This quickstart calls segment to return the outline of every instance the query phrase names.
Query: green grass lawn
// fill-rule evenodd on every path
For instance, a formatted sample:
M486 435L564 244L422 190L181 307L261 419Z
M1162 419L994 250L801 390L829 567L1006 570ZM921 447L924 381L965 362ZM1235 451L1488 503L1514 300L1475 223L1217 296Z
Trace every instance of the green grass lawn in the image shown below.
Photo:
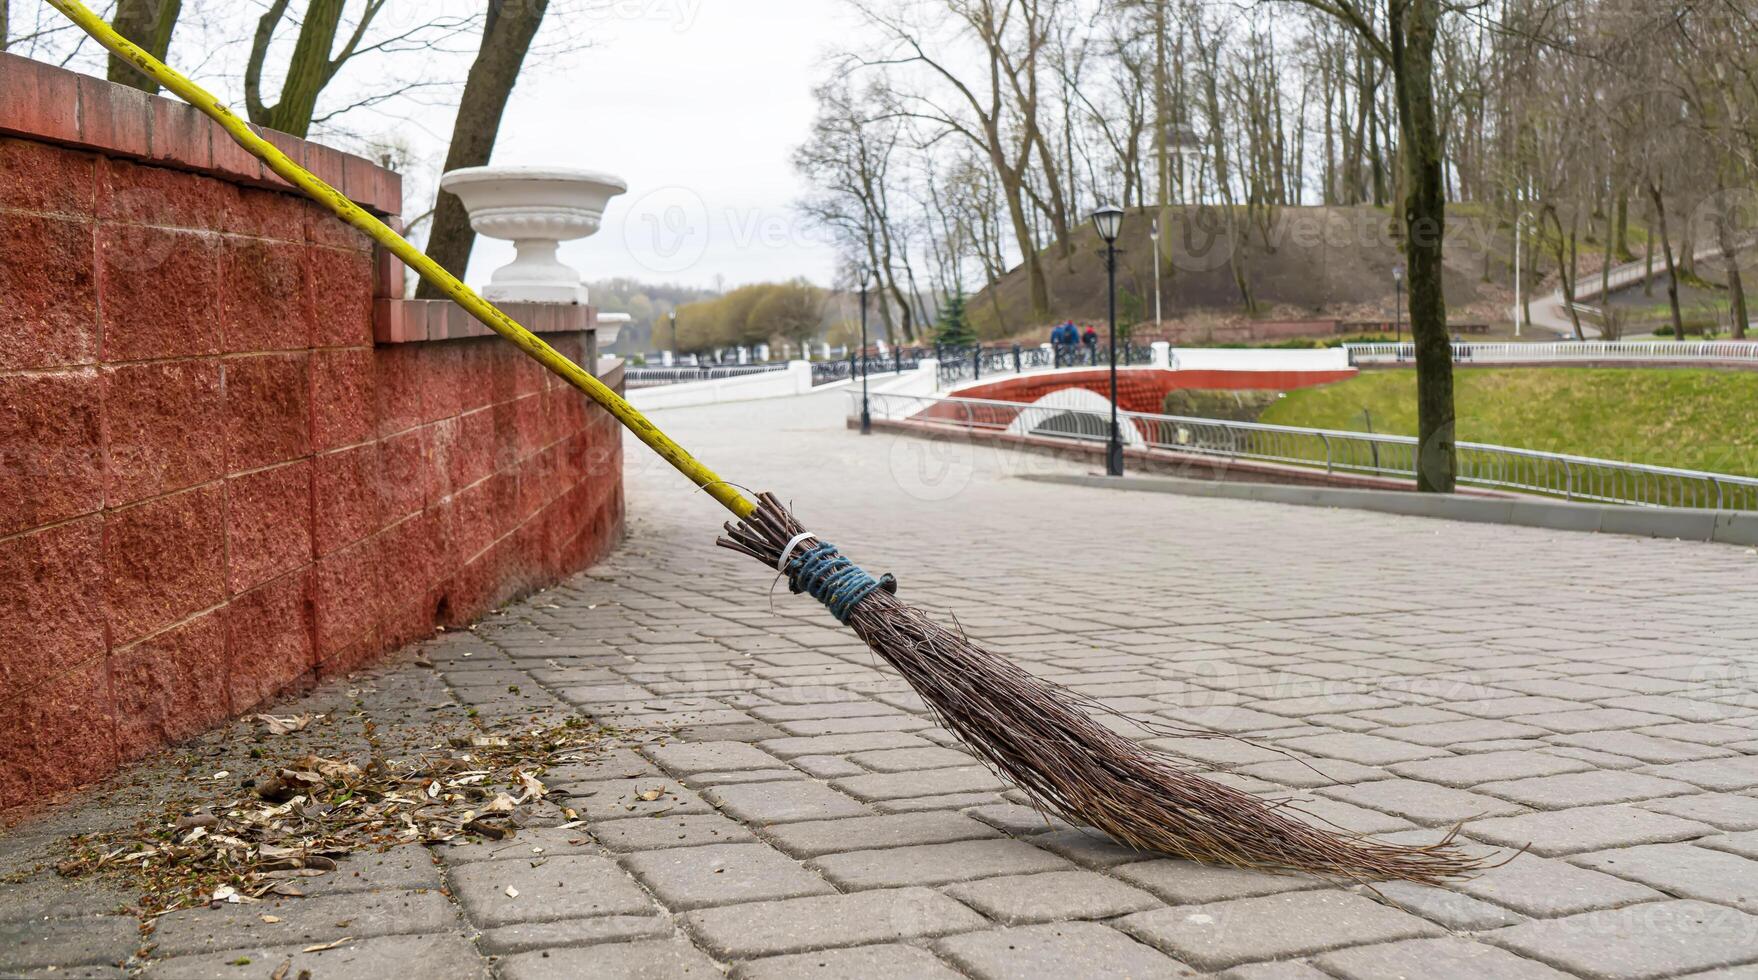
M1462 368L1455 374L1459 440L1747 476L1758 476L1758 372L1672 369L1520 368L1492 369ZM1410 370L1375 370L1338 384L1292 391L1265 412L1261 422L1365 432L1370 412L1372 431L1408 435L1416 433L1415 374Z

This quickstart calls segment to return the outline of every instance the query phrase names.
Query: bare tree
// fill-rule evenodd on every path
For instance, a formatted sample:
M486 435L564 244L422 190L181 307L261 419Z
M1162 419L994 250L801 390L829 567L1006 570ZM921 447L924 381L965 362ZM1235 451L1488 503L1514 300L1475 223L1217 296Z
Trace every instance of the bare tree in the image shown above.
M300 137L308 136L313 123L326 121L351 110L377 104L439 82L386 80L371 87L349 104L319 114L319 99L348 63L370 54L429 50L470 29L477 19L440 15L392 30L384 36L369 39L369 33L385 12L389 0L361 0L350 27L346 19L351 0L301 0L302 14L289 14L294 0L271 0L267 10L258 18L244 72L245 104L250 121ZM265 103L264 87L277 34L283 23L296 24L298 29L280 74L279 91L274 105Z
M117 32L161 61L165 59L182 6L182 0L119 0L111 22ZM159 85L124 59L112 54L108 60L107 77L109 81L133 87L154 95L159 91ZM6 32L0 29L0 37Z
M507 106L532 43L542 25L549 0L488 0L480 48L467 76L443 170L485 165L489 162ZM464 273L476 237L466 211L458 197L442 190L437 195L425 254L456 275ZM441 299L443 293L426 279L418 286L417 297Z
M1387 67L1392 78L1397 110L1404 189L1403 203L1411 330L1415 346L1420 454L1416 483L1420 491L1450 493L1455 489L1457 467L1452 354L1444 289L1443 247L1446 231L1443 147L1434 98L1435 53L1443 10L1441 0L1384 0L1377 10L1365 5L1369 0L1296 0L1335 18L1352 29Z
M1049 25L1039 0L941 0L949 15L923 27L888 11L876 0L859 0L857 7L884 35L891 50L863 62L870 66L914 65L924 68L952 90L952 103L962 111L943 105L927 92L900 91L898 111L968 140L988 157L1006 204L1016 244L1025 265L1034 316L1046 321L1050 314L1050 296L1028 207L1034 150L1041 166L1046 157L1035 95L1038 57L1047 42ZM955 61L930 47L930 36L944 36L949 28L981 48L984 68L978 81L969 81L954 69Z

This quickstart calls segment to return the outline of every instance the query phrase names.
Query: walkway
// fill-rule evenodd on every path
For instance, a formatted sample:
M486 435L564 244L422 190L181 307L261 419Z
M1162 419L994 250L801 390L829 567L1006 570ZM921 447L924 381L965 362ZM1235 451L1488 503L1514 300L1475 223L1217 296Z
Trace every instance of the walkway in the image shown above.
M361 711L391 740L471 707L491 717L576 708L608 720L681 730L552 779L584 813L585 827L533 829L501 844L374 855L310 882L311 897L166 914L147 935L114 911L122 897L41 874L0 889L0 975L111 976L134 949L153 946L147 977L500 977L507 978L733 976L1383 978L1752 975L1758 946L1758 556L1740 549L1049 485L1002 477L1057 462L843 430L842 393L667 413L662 422L730 478L783 491L804 518L872 569L898 572L902 592L1052 679L1132 713L1244 734L1313 763L1235 741L1174 743L1236 785L1304 798L1307 812L1355 830L1427 842L1462 820L1467 838L1495 848L1531 844L1531 854L1447 890L1388 885L1377 892L1154 858L1045 822L949 741L890 672L808 600L769 590L773 575L711 545L722 514L638 451L631 455L632 538L611 562L371 677L327 689L284 711L326 709L349 721L327 729L340 744ZM253 771L242 742L220 732L0 841L0 872L41 857L56 834L131 821L140 802L223 772Z
M1573 339L1574 323L1569 314L1563 290L1559 287L1555 292L1539 297L1534 297L1531 302L1530 321L1532 326L1562 335L1566 339ZM1604 282L1613 294L1642 282L1649 274L1648 259L1613 266ZM1602 276L1597 272L1581 275L1576 285L1576 302L1583 305L1602 298ZM1720 246L1707 246L1697 252L1694 258L1696 262L1721 261ZM1584 317L1580 326L1585 339L1598 339L1603 331ZM1652 275L1663 290L1666 273L1664 258L1656 257Z

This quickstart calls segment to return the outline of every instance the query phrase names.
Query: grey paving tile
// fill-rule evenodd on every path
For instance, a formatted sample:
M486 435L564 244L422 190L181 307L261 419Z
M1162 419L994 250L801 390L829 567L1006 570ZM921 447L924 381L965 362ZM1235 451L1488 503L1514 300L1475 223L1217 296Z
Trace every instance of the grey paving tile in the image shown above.
M1512 847L1529 846L1533 853L1548 856L1562 855L1622 846L1680 841L1713 833L1715 829L1708 825L1626 805L1608 805L1546 811L1473 822L1471 836L1489 843Z
M1030 976L1068 978L1072 980L1110 980L1121 976L1140 979L1189 977L1189 969L1160 952L1106 926L1088 922L1065 922L973 933L940 940L936 946L942 956L959 966L967 975L985 980L1001 980Z
M847 757L850 761L873 772L901 772L917 770L969 766L973 757L967 753L937 746L932 748L883 750L855 753Z
M1758 919L1732 908L1693 901L1667 901L1587 913L1558 919L1536 920L1506 929L1485 933L1478 938L1562 969L1584 975L1611 978L1647 978L1758 961Z
M306 952L308 944L244 947L211 953L154 959L140 975L154 980L220 980L269 975L356 978L397 976L429 978L436 980L489 980L489 965L465 937L454 935L422 935L418 936L389 936L354 940L326 950Z
M1478 875L1452 884L1452 888L1534 917L1554 917L1657 900L1665 896L1644 885L1565 862L1525 854L1501 866L1487 869Z
M743 824L718 814L671 815L593 822L586 828L599 843L612 852L620 852L694 846L709 844L750 842L756 838Z
M889 943L900 940L940 936L982 928L988 923L981 915L948 897L926 888L906 888L712 908L688 913L683 920L686 927L704 948L724 958L748 958L839 947Z
M835 892L830 885L791 858L762 843L708 845L700 847L631 853L622 858L623 864L672 911L683 911L711 906L800 897Z
M922 813L893 814L773 825L765 829L765 836L783 851L798 857L810 857L838 852L941 843L999 837L999 832L989 825L958 812L931 811Z
M1346 786L1324 788L1316 791L1320 795L1391 814L1422 824L1433 826L1451 825L1474 819L1523 812L1523 806L1477 792L1461 790L1437 784L1408 779L1387 779Z
M522 953L505 958L498 967L503 980L574 980L585 977L601 980L670 980L677 977L715 978L723 975L716 963L687 943L676 939L599 945Z
M971 764L960 767L855 776L834 780L831 785L843 792L863 800L890 800L903 798L999 791L1009 787L983 766Z
M1463 939L1448 937L1359 947L1322 954L1314 959L1323 970L1346 980L1403 980L1419 976L1426 980L1475 980L1492 977L1502 980L1566 980L1570 976L1541 963L1520 957L1500 948Z
M735 965L731 974L736 980L821 980L833 977L870 977L891 980L957 980L961 976L926 949L899 944L885 944L787 955L748 961Z
M1511 910L1446 888L1405 882L1381 882L1374 885L1375 893L1363 893L1457 932L1475 932L1517 924L1527 917Z
M499 840L481 838L434 845L431 854L450 867L481 861L519 859L536 860L541 858L594 852L593 840L585 827L575 827L565 830L549 827L530 827L520 829L510 837ZM411 887L438 887L437 873L431 882L425 881ZM303 887L309 892L309 883L301 883Z
M776 782L720 786L706 790L704 795L725 813L737 819L759 827L772 824L870 815L871 811L855 799L821 783L789 780Z
M946 893L1005 926L1062 920L1109 918L1158 907L1161 903L1153 895L1107 876L1089 871L1061 871L1022 876L991 878L946 887Z
M1659 777L1683 781L1707 789L1725 792L1747 790L1758 786L1758 755L1743 755L1725 758L1660 765L1642 769L1644 773Z
M1289 893L1213 904L1179 906L1134 914L1117 921L1120 928L1200 970L1218 970L1248 962L1296 957L1351 946L1438 935L1443 931L1430 922L1350 893L1333 890Z
M128 958L139 944L138 922L131 917L115 916L13 920L0 923L0 971L19 971L41 967L69 967L120 963Z
M809 864L844 890L853 890L935 884L991 877L1070 869L1068 861L1022 841L1002 839L886 848L824 855L812 860Z
M612 915L541 922L522 922L483 930L476 944L484 954L500 956L529 951L668 937L674 932L671 920L662 914L637 916Z
M1163 858L1117 867L1110 872L1114 876L1151 892L1168 903L1176 905L1204 904L1313 888L1322 884L1309 878L1233 868L1169 858Z
M1638 804L1642 808L1708 824L1722 830L1739 831L1758 829L1758 797L1743 795L1716 793L1700 793L1695 795L1658 799Z
M1376 735L1334 732L1284 740L1277 745L1293 752L1343 760L1369 766L1382 766L1445 755L1445 750Z
M1477 792L1544 809L1626 802L1680 795L1696 791L1691 784L1631 772L1599 770L1484 783L1474 788Z
M349 937L361 939L384 935L413 934L457 934L464 925L456 907L436 891L417 892L372 892L289 899L253 905L225 905L217 909L195 909L160 915L154 935L157 956L169 957L243 948L317 944ZM263 915L272 915L278 921L264 922Z
M1644 884L1681 898L1699 899L1731 906L1747 912L1758 912L1758 862L1732 853L1684 844L1661 844L1611 850L1578 855L1570 858L1573 863Z
M629 876L610 859L594 855L566 855L536 864L526 859L478 862L454 870L449 877L450 888L473 922L485 929L520 922L537 922L610 915L648 915L656 911L654 903Z
M713 808L695 792L670 779L659 777L639 778L560 784L559 788L569 795L559 800L565 805L572 807L589 820L609 820L659 814L709 813Z
M1536 749L1485 752L1395 764L1389 767L1392 772L1411 778L1459 788L1471 787L1487 782L1590 770L1594 768L1590 763Z
M703 742L674 742L650 746L644 750L646 755L670 773L683 776L706 772L748 769L772 769L782 766L781 760L747 743L727 741Z

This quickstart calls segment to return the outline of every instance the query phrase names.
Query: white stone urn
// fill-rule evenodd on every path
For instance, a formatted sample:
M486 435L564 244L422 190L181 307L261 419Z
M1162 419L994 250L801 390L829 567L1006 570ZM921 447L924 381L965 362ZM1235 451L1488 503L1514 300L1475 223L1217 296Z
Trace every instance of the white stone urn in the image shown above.
M598 231L608 200L627 191L627 183L613 176L581 170L518 166L489 166L452 170L441 177L440 188L459 197L475 231L488 237L513 241L518 256L513 262L495 271L482 293L489 301L585 304L589 298L579 272L557 260L559 242L586 237Z
M597 343L600 351L608 350L617 340L624 326L632 322L632 315L625 313L600 313L597 317Z

